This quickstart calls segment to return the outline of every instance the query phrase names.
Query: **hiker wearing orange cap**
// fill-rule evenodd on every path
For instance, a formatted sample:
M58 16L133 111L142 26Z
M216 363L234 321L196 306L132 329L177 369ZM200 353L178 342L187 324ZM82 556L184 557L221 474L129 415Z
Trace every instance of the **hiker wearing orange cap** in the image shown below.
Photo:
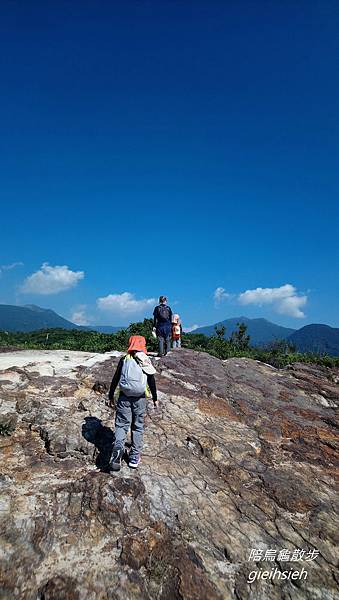
M131 428L131 449L129 455L128 465L132 468L137 468L140 462L140 455L143 444L144 418L147 400L147 391L150 390L155 408L157 404L157 393L154 375L156 371L147 355L146 341L144 337L136 335L129 338L128 353L120 359L110 387L109 396L110 405L113 406L114 400L114 392L119 384L120 392L116 407L115 426L115 441L110 463L111 470L120 471L125 445L125 440L129 429Z
M146 341L144 337L142 336L135 335L130 337L129 340L128 353L130 353L133 351L139 351L144 352L146 355L147 353Z

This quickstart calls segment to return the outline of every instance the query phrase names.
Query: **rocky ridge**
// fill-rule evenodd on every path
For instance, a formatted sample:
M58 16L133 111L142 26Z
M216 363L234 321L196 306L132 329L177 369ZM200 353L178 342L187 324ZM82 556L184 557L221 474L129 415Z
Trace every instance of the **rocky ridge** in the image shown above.
M146 419L144 452L138 472L130 471L126 463L118 474L107 474L106 465L113 439L113 411L106 405L108 388L119 354L98 355L56 351L0 354L0 426L12 430L11 436L0 436L1 471L0 478L0 581L1 599L45 600L162 599L199 600L338 599L338 534L337 501L334 484L338 471L338 424L335 413L338 403L339 371L301 364L282 371L249 359L218 360L209 355L181 349L156 362L160 407L156 411L150 402ZM303 567L307 572L306 580L257 579L249 584L250 572L295 570Z

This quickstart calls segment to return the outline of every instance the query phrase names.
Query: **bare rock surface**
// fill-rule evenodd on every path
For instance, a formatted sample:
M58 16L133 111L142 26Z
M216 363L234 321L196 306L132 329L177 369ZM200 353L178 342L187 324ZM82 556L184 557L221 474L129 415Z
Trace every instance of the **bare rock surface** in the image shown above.
M114 437L114 411L106 406L107 392L120 353L101 355L61 351L25 351L0 354L0 423L15 428L11 436L0 436L0 598L11 600L99 600L110 599L213 600L338 599L338 510L335 482L338 472L338 371L302 364L281 371L250 359L219 360L203 353L181 349L156 362L160 407L155 410L150 402L145 423L145 444L140 469L132 472L125 463L120 473L108 473L106 467ZM307 580L278 578L249 582L250 572L294 571L305 568ZM256 550L256 560L249 560L251 551Z

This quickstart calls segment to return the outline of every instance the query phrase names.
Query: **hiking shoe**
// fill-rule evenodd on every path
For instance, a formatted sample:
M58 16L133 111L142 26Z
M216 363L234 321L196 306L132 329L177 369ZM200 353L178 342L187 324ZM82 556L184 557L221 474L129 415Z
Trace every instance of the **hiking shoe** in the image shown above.
M109 464L111 470L115 471L119 471L121 467L121 463L123 454L123 450L119 448L117 449L113 449L112 455Z
M140 454L135 454L130 457L129 460L128 466L131 468L137 468L141 461L141 459Z

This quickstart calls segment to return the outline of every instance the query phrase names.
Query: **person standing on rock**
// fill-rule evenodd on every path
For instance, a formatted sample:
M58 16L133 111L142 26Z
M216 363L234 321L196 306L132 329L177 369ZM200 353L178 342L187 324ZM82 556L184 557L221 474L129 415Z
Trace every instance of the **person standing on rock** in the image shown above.
M120 359L112 380L109 392L109 400L112 407L114 400L114 392L119 384L120 392L116 407L115 426L115 442L109 465L114 472L120 470L125 446L125 441L129 428L131 428L131 446L128 464L130 468L137 468L140 462L140 457L143 445L144 419L149 389L152 396L154 407L157 407L157 390L154 375L156 371L147 355L146 341L144 337L135 335L129 338L128 353Z
M182 327L180 317L178 314L174 314L172 318L172 342L173 348L180 348L181 346Z
M153 322L153 328L155 331L158 339L159 347L159 356L166 355L170 350L171 341L172 321L172 312L171 308L167 304L167 300L166 296L159 296L159 305L156 306L153 312L154 321Z

